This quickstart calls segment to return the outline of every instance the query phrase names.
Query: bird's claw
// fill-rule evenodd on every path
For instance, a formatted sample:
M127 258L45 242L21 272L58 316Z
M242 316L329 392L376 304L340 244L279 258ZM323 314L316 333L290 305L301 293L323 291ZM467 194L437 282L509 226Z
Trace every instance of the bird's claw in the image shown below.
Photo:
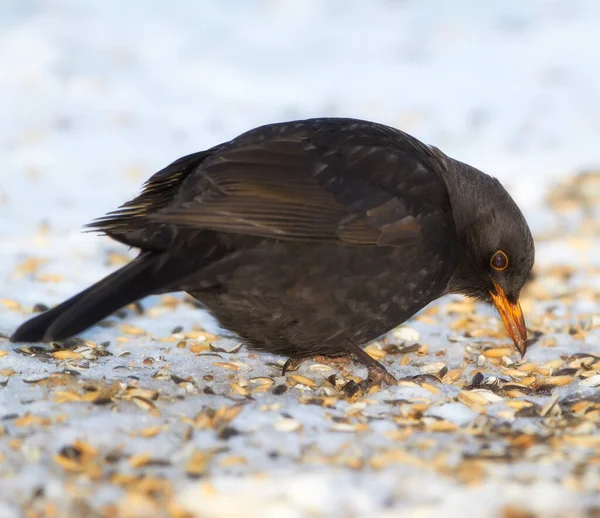
M373 366L369 366L368 371L368 375L366 379L358 383L350 380L342 389L350 398L357 394L362 393L367 393L370 388L374 386L379 386L384 382L389 385L393 385L397 383L397 381L383 366L379 365L378 367Z

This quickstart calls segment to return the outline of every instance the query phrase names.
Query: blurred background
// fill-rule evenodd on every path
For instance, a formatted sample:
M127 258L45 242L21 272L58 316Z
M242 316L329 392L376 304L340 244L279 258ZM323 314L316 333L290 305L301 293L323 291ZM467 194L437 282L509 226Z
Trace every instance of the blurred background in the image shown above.
M543 197L545 185L565 175L600 164L600 7L595 0L506 0L502 2L378 0L368 2L337 0L184 1L112 0L3 0L0 9L0 159L0 234L3 238L24 232L23 222L48 221L53 229L70 232L134 195L147 176L181 156L213 145L263 123L317 116L342 116L363 118L394 125L503 180L526 211Z

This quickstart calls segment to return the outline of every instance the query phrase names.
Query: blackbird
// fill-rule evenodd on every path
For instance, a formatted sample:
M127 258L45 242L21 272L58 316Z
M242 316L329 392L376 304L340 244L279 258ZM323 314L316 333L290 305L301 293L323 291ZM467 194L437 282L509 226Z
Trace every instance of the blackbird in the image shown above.
M287 367L311 356L353 356L369 368L368 384L394 378L360 347L384 334L445 293L459 293L495 305L518 351L525 354L527 333L518 297L534 263L534 243L524 216L502 185L495 179L394 128L358 119L320 118L262 126L209 149L180 158L150 178L137 197L87 226L141 251L133 261L72 298L21 325L10 339L16 342L56 341L73 336L124 306L150 294L184 291L196 298L224 327L235 333L251 348L289 356Z

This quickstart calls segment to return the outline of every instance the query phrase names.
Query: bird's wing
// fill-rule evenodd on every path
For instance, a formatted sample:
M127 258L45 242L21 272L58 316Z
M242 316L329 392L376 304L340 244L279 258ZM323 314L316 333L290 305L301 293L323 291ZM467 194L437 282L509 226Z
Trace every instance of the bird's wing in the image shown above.
M117 209L102 217L100 217L85 226L93 231L103 232L117 238L121 234L129 232L147 224L148 215L165 207L172 201L182 183L193 170L208 157L213 150L212 149L205 151L191 154L178 159L156 173L145 183L140 194Z
M273 125L255 129L213 149L178 160L152 177L139 196L116 211L89 225L94 229L135 244L132 235L150 224L166 224L195 229L221 231L283 240L326 241L342 244L395 246L424 239L423 225L448 224L450 209L447 192L438 170L445 163L434 150L398 130L375 124L345 119L320 119Z
M233 147L224 150L207 159L182 185L182 199L152 214L149 220L159 223L285 240L328 241L342 244L396 246L422 239L422 226L425 218L450 211L444 184L437 172L426 166L412 153L380 143L345 142L343 146L331 145L318 139L295 136L291 138L282 137Z

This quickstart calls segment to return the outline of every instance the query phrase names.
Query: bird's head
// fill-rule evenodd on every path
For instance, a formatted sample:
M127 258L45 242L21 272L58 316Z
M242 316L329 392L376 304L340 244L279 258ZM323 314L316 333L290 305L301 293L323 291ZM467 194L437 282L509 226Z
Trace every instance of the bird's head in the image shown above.
M519 295L533 267L535 250L532 235L523 215L508 193L497 180L457 161L460 165L456 180L449 189L451 205L461 246L461 258L448 287L448 293L460 293L478 300L495 305L509 333L522 356L526 350L527 331L519 301Z

